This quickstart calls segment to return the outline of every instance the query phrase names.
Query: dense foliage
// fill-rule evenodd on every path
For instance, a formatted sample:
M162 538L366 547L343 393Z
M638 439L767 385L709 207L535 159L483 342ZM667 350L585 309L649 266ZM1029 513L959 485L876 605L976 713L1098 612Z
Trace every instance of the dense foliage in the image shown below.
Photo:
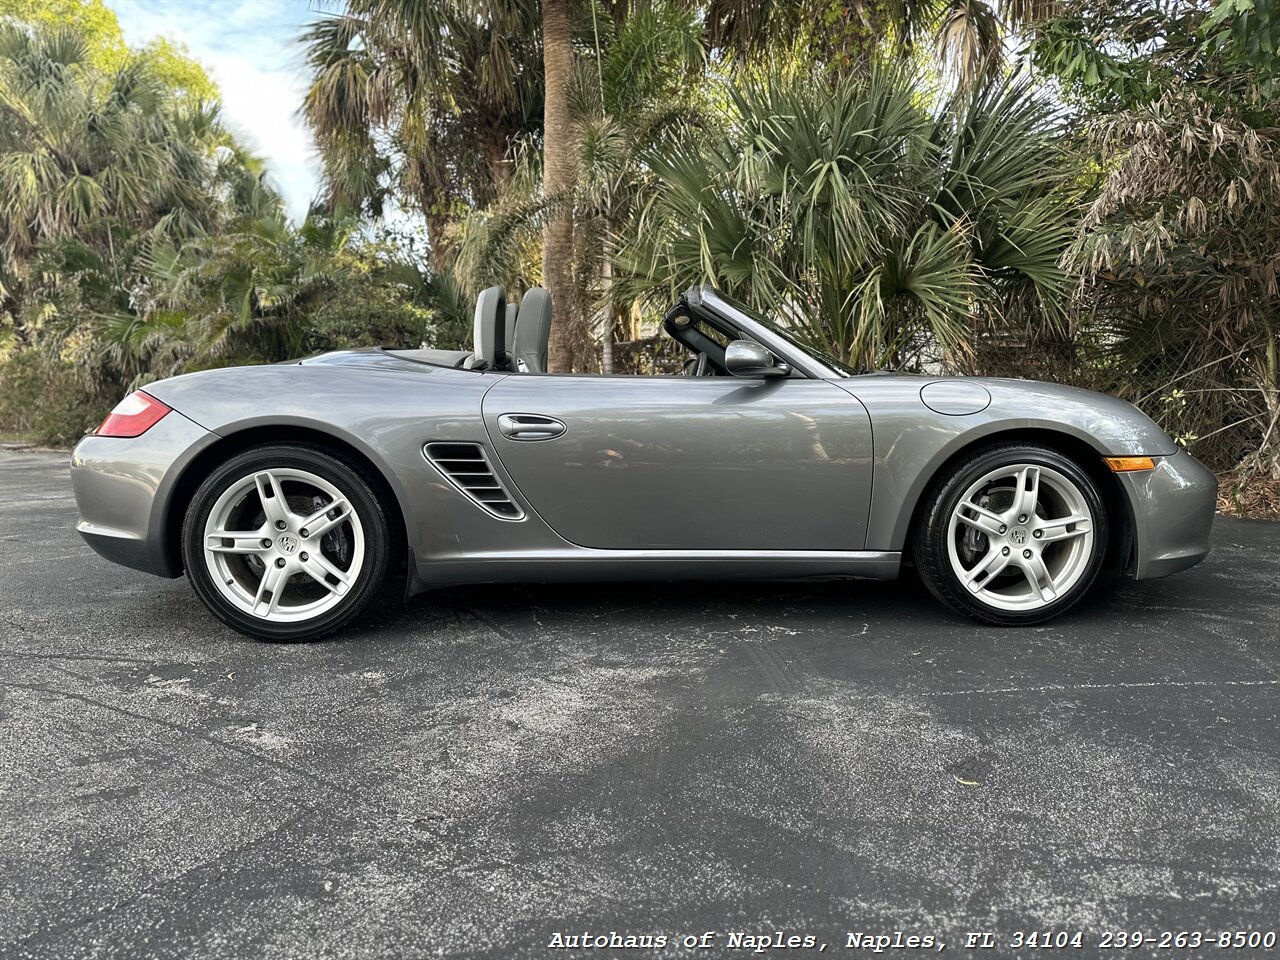
M772 76L726 86L724 104L708 131L659 144L645 159L656 181L619 257L627 276L618 289L643 293L656 282L667 299L692 281L705 281L747 301L775 308L799 335L861 368L913 366L943 358L959 363L969 352L976 330L996 326L1018 330L1063 326L1068 279L1059 265L1078 217L1068 185L1072 174L1052 108L1028 94L1025 83L999 83L940 99L932 109L917 95L923 84L912 72L876 69L864 76L824 84L811 75Z
M308 352L371 342L413 345L435 337L442 322L447 336L458 336L453 285L400 262L353 219L313 214L300 227L288 223L258 161L243 149L221 123L215 89L201 68L168 43L133 52L124 45L112 14L98 3L34 4L4 0L9 17L0 21L0 385L0 431L30 435L47 442L68 443L93 426L126 389L156 378L216 364L281 360Z
M1067 262L1080 280L1077 305L1084 370L1091 384L1145 404L1199 455L1222 466L1237 462L1280 478L1280 296L1280 73L1280 19L1265 0L1148 3L1131 0L1071 0L1036 40L1035 60L1056 74L1086 120L1082 150L1098 164L1098 177Z

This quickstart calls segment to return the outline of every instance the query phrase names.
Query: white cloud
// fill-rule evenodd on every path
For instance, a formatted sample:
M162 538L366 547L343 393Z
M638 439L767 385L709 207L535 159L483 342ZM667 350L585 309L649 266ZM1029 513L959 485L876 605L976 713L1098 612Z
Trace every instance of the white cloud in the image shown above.
M317 14L307 0L105 0L118 16L126 41L135 48L161 36L185 45L194 58L202 63L222 92L224 121L248 148L266 160L270 179L284 197L289 217L299 222L319 190L321 167L311 135L299 114L306 88L306 73L298 37L305 24Z

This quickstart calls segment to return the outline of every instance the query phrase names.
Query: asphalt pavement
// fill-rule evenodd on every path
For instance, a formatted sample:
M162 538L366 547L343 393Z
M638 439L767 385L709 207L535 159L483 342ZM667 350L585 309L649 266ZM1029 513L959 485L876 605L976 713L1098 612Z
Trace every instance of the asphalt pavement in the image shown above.
M915 582L472 587L422 595L317 645L268 645L237 635L206 614L184 580L155 579L102 561L76 536L65 454L0 452L0 958L195 957L199 958L797 956L871 956L850 934L930 936L961 957L966 934L989 932L998 946L984 956L1064 956L1012 946L1017 931L1083 933L1073 957L1117 954L1116 931L1280 931L1280 524L1218 518L1209 560L1165 581L1112 583L1066 618L1034 629L993 629L950 616ZM1201 946L1164 949L1149 945L1121 956L1275 956ZM813 936L814 947L765 946L739 936ZM610 935L667 937L663 951L607 942ZM553 947L586 933L606 941L588 952ZM681 937L710 934L710 948L685 948ZM924 955L890 945L880 956Z

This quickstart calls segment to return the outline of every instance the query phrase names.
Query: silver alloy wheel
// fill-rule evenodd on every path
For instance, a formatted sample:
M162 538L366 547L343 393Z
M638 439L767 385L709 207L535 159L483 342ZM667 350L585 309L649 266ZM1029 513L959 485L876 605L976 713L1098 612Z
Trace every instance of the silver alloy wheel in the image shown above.
M1028 464L1011 464L991 471L972 484L960 499L949 520L947 535L948 556L954 573L971 595L988 606L1011 611L1027 611L1044 607L1067 594L1088 570L1094 546L1094 517L1082 492L1072 480L1050 467Z
M334 608L353 587L365 560L365 538L362 524L349 499L330 482L306 470L282 467L250 474L230 485L213 505L205 525L203 540L205 565L218 591L239 609L255 617L272 622L289 623L312 619Z

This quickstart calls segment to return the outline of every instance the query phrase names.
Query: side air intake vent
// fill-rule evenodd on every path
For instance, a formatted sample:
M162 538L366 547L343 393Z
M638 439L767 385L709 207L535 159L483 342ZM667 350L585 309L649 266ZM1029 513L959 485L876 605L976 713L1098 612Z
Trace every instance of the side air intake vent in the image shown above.
M525 515L522 509L509 495L495 474L483 448L478 444L436 442L424 446L424 455L457 489L490 514L504 520L522 520Z

